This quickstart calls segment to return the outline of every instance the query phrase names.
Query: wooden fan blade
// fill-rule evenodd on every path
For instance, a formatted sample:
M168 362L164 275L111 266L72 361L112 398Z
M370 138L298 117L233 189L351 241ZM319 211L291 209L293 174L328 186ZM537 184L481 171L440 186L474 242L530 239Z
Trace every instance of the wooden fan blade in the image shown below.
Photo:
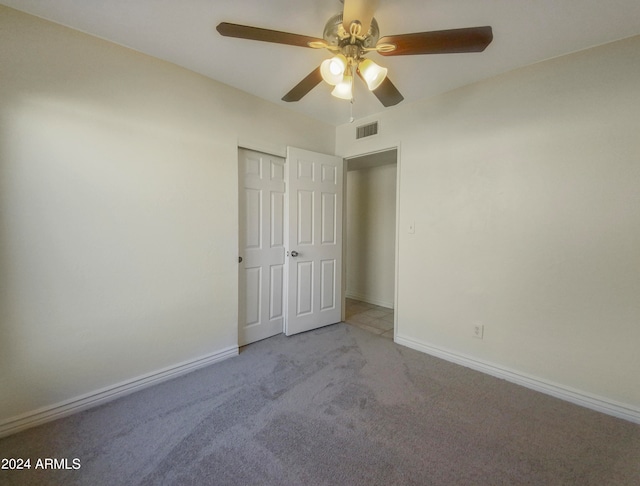
M290 45L302 47L309 47L309 42L324 42L323 39L284 32L230 23L222 22L215 29L223 36L231 37Z
M282 98L283 101L290 102L298 101L301 99L323 80L321 74L320 67L318 67L314 70L301 81Z
M481 52L490 44L493 38L492 30L490 26L445 30L390 36L385 36L379 40L378 44L394 44L396 49L389 52L379 51L380 55L389 56L425 54L437 54Z
M388 77L386 77L380 85L373 91L373 93L385 107L393 106L401 102L404 98ZM366 83L359 69L357 71L358 76Z
M349 32L349 26L354 21L359 21L362 26L362 32L364 36L368 31L378 3L378 0L344 0L343 15L343 25L346 31Z

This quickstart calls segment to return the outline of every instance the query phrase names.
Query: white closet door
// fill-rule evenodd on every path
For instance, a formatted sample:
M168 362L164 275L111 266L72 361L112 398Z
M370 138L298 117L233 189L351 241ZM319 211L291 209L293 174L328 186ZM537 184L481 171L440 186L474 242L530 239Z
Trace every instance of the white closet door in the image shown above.
M239 345L245 345L283 332L284 319L285 239L285 159L243 149L239 149L239 177L240 181L239 208L239 244L241 261L239 267Z
M342 307L341 291L342 249L343 162L341 158L289 147L287 155L288 244L287 271L288 275L287 304L285 331L288 336L341 321Z

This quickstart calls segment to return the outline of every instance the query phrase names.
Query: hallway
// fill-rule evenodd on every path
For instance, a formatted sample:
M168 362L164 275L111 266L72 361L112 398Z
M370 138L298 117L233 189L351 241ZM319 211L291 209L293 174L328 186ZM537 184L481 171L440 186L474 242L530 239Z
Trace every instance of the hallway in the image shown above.
M394 310L368 303L347 298L346 301L346 323L389 339L393 341L394 333Z

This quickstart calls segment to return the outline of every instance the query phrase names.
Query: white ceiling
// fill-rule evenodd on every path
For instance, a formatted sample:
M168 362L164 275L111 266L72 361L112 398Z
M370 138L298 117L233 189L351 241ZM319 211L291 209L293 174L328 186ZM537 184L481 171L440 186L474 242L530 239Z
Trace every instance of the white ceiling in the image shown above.
M326 51L223 37L214 30L217 24L224 21L320 37L327 19L343 8L338 0L12 0L0 0L0 3L114 42L171 62L275 103L335 125L348 122L350 103L330 96L330 87L322 83L298 103L283 103L280 98L330 54ZM382 36L434 30L491 25L495 39L483 53L418 56L382 57L375 53L370 56L389 69L389 76L408 102L429 97L529 64L620 39L640 34L640 0L381 0L376 15ZM354 115L357 119L386 109L358 82L355 93Z

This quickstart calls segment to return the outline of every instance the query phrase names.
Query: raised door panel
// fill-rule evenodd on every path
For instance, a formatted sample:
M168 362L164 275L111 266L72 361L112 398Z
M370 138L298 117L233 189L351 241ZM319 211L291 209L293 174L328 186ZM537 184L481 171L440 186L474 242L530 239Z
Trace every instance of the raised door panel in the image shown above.
M290 335L338 322L341 318L342 218L342 159L289 147L287 161L288 172L289 224L287 249L291 252L288 261L288 311L285 327L286 334Z
M285 227L285 176L284 159L246 150L239 150L239 195L240 219L239 250L243 260L240 264L239 279L239 344L244 345L270 336L282 332L284 324L284 295L285 281L284 277Z

